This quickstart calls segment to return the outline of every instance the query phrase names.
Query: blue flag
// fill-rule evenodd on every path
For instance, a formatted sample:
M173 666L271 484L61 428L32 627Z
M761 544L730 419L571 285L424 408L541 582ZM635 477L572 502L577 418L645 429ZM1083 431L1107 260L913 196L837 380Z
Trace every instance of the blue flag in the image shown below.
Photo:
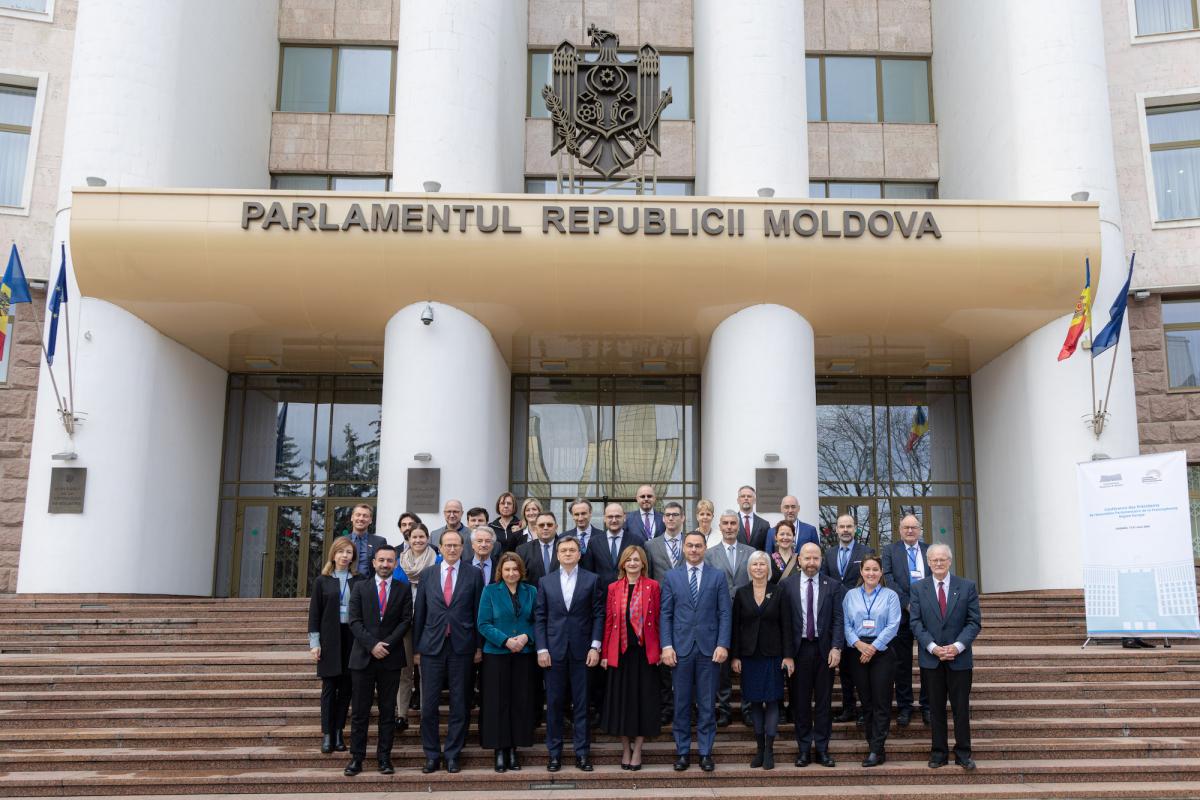
M62 243L62 263L48 307L50 315L49 332L49 339L47 349L47 364L52 366L56 348L58 323L61 304L67 304L68 298L67 293L65 243Z
M1132 253L1130 262L1129 273L1123 287L1115 299L1110 309L1110 321L1093 337L1091 352L1092 358L1096 357L1108 349L1118 344L1123 320L1128 303L1128 294L1131 281L1136 253Z

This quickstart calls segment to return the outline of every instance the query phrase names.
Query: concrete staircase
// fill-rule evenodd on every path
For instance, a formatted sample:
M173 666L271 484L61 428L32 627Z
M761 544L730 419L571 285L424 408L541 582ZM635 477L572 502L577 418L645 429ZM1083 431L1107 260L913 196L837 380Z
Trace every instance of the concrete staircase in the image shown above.
M394 749L396 776L379 776L370 758L360 777L342 777L346 754L320 754L319 685L305 645L305 601L103 596L0 596L0 796L136 795L331 792L486 792L489 798L528 797L543 790L570 790L570 797L741 797L858 792L904 798L944 794L981 798L1200 797L1200 647L1188 642L1142 651L1123 650L1106 643L1079 649L1084 637L1082 598L1076 591L984 596L984 632L977 643L973 714L977 770L970 775L953 766L928 770L929 731L917 720L907 730L893 726L886 765L866 771L857 764L866 753L861 734L852 724L836 724L832 749L839 767L795 769L790 724L781 733L775 771L749 770L754 736L739 722L718 732L716 773L672 772L673 748L667 733L645 747L645 769L635 774L618 769L620 743L602 735L592 751L597 770L587 775L568 766L555 776L544 771L544 748L524 751L525 770L496 775L473 730L459 775L422 776L416 713Z

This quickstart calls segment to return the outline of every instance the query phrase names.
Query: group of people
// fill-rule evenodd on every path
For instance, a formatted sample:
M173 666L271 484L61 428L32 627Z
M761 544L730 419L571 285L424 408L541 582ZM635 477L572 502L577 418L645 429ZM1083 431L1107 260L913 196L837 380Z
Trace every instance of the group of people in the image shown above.
M592 503L580 498L569 507L575 527L561 532L556 518L532 498L520 505L510 492L499 496L493 521L483 507L467 510L454 499L443 507L444 525L432 531L410 511L400 516L398 544L369 533L373 511L366 504L353 509L350 535L337 538L310 595L309 644L321 680L322 752L350 751L347 777L363 770L372 705L378 705L377 764L381 774L393 774L391 752L395 730L406 730L409 705L419 708L424 773L459 771L472 707L479 704L479 744L494 751L496 772L521 769L519 748L531 747L544 708L547 770L561 771L567 725L576 769L592 772L591 731L595 727L622 740L621 769L641 770L643 742L670 724L677 772L690 768L694 727L699 767L713 772L716 729L730 724L733 675L740 675L742 720L755 729L756 750L750 767L775 768L774 747L786 692L798 747L795 766L836 766L831 752L833 672L840 673L843 704L838 721L856 721L867 739L863 768L884 764L894 696L899 726L910 725L913 712L912 649L919 648L921 719L931 727L930 768L949 764L947 700L954 716L954 761L973 770L969 710L973 642L981 627L976 584L951 573L952 551L944 544L926 545L916 516L900 520L900 540L884 547L881 557L855 540L856 522L849 514L837 518L835 543L823 550L814 527L800 521L797 498L785 497L775 526L755 513L755 491L747 485L739 489L737 507L716 515L712 502L701 500L696 511L697 529L684 532L684 508L672 500L659 511L653 486L639 487L633 513L612 502L603 509L604 530L592 526ZM448 725L440 735L442 689L448 690ZM343 738L347 715L351 724L349 747Z

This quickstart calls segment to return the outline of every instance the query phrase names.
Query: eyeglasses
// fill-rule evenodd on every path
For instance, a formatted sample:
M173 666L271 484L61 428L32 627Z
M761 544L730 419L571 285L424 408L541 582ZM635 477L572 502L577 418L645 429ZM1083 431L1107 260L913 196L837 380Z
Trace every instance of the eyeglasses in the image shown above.
M665 517L678 517L683 516L678 512L664 512L663 515Z

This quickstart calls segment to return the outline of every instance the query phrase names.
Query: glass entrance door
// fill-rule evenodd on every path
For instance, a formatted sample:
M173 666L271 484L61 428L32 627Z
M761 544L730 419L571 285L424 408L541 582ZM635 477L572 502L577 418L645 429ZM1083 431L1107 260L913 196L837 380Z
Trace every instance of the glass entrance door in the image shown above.
M308 547L307 578L305 582L305 593L319 574L328 556L328 551L334 540L340 536L349 536L352 530L350 519L354 508L359 505L368 505L372 510L372 523L368 530L370 534L376 534L376 521L374 520L375 502L374 498L321 498L312 500L311 507Z
M236 522L232 583L237 597L300 597L307 594L308 581L310 500L280 499L276 500L244 500L238 503Z
M974 579L978 576L969 574L972 570L965 565L969 563L965 556L961 509L959 501L941 499L893 498L892 504L893 514L893 529L898 531L900 518L910 514L915 515L922 525L923 540L930 544L938 543L948 545L955 555L952 564L953 573Z
M878 553L879 537L874 520L875 514L871 504L865 503L863 498L821 498L818 530L823 548L832 545L837 541L836 530L836 521L839 516L849 513L855 520L856 528L855 541L867 545Z

